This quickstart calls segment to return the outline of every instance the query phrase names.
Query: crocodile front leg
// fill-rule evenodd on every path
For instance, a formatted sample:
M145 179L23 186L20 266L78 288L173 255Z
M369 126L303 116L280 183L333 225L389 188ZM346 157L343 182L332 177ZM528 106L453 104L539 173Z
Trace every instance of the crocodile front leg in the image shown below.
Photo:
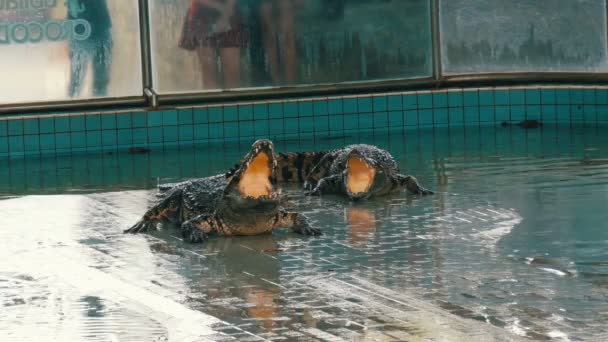
M434 193L433 191L423 188L418 182L416 178L412 176L398 175L397 174L397 178L398 180L400 185L404 187L409 191L414 194L429 195Z
M329 177L321 178L314 188L307 193L309 195L313 195L318 196L324 193L339 193L342 188L342 175L334 175Z
M215 215L209 214L203 214L185 222L181 226L181 235L186 241L194 243L202 242L206 241L211 233L215 233L218 234L223 231L223 224Z
M304 215L294 212L289 212L285 210L280 210L278 214L276 226L291 228L293 232L304 235L322 235L321 230L317 228L311 227Z
M175 191L169 195L147 211L141 219L134 225L130 228L124 231L124 233L131 233L133 234L142 232L146 232L156 227L159 222L166 221L172 222L174 223L178 221L179 210L181 206L181 191Z

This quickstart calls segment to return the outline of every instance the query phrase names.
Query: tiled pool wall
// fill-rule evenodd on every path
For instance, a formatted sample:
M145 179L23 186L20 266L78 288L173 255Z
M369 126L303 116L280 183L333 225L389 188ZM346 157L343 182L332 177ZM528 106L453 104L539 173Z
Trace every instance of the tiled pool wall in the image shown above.
M337 136L359 132L387 133L391 130L427 129L444 127L487 126L499 125L503 122L515 123L527 119L541 120L545 124L596 125L608 124L608 87L577 87L555 86L549 87L476 88L373 94L366 95L292 99L216 105L169 107L157 110L146 109L58 114L20 115L0 118L0 159L17 158L32 155L64 154L124 150L134 147L154 148L233 141L251 141L258 138L287 139L306 137Z

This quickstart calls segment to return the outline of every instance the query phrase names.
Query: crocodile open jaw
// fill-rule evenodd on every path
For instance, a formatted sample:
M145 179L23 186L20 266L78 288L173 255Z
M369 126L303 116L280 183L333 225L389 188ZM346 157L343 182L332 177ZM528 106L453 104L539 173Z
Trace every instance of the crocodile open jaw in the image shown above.
M273 149L274 149L272 142L262 139L254 143L251 150L242 163L240 168L235 174L235 179L231 182L231 186L242 198L257 200L271 200L279 194L275 191L273 181L276 171L277 163Z
M376 169L363 159L357 156L353 156L348 159L347 166L347 189L350 194L357 194L367 192L374 182L376 174Z
M272 183L269 181L272 174L271 159L265 152L261 152L250 162L249 162L246 170L241 177L238 187L242 196L247 197L259 198L265 196L270 196L273 191Z

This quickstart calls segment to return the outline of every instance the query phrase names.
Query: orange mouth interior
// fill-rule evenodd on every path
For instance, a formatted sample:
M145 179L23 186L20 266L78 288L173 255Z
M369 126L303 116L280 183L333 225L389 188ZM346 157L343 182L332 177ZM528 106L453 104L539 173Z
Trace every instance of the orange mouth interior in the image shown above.
M269 165L270 159L266 153L260 153L252 160L239 181L239 190L242 196L249 197L258 198L262 196L269 196L272 192L272 185L269 179L271 175L271 169Z
M367 191L373 183L376 174L376 170L374 168L370 167L368 163L357 157L353 157L348 160L347 165L347 188L350 193L359 193Z

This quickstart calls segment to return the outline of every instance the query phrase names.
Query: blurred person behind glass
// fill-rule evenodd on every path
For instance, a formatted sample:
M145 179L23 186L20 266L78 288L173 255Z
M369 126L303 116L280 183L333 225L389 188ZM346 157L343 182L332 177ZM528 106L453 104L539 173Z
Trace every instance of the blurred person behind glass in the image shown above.
M88 65L92 63L93 81L92 96L105 96L110 78L110 70L112 59L112 48L113 44L111 31L112 23L111 18L106 0L66 0L65 4L68 11L68 19L72 20L77 19L86 20L91 26L91 34L87 39L83 40L72 39L69 46L70 50L69 54L71 66L70 74L69 91L70 98L79 96L83 87L84 76ZM74 27L77 34L83 34L85 29L82 24Z
M185 20L179 44L181 48L192 51L196 50L203 75L203 89L239 88L241 82L240 67L240 57L241 49L246 47L249 43L249 32L242 23L239 8L236 4L237 0L192 0ZM219 54L222 67L218 68L217 58Z
M294 21L294 15L295 11L303 6L305 0L258 0L258 8L266 60L266 64L269 70L273 85L294 84L296 80L296 64L297 60Z

